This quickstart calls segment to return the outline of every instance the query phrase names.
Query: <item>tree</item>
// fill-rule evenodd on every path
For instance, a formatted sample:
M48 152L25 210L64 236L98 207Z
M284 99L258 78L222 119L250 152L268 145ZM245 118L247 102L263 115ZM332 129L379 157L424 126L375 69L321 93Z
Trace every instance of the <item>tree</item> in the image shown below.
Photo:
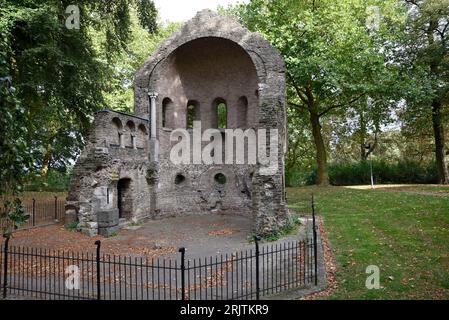
M14 201L6 200L4 203L4 209L0 213L0 234L4 237L8 239L12 236L13 231L17 230L20 226L26 223L30 216L26 213L24 208L20 200L17 197Z
M347 110L372 96L379 96L383 94L385 99L392 95L396 69L387 63L389 51L387 44L393 36L390 26L401 22L403 11L394 0L380 1L345 0L341 1L321 0L280 1L260 0L253 0L248 4L239 6L230 10L251 30L258 31L280 50L286 61L288 89L288 102L291 109L303 110L308 114L309 122L316 151L315 157L318 170L317 185L329 185L327 164L328 156L326 149L326 141L322 131L322 120L332 115L344 115ZM379 9L383 22L372 27L366 23L374 14L369 10L374 6Z
M409 8L410 15L406 30L406 37L398 44L399 48L397 58L401 64L405 73L409 76L411 81L410 88L406 93L408 113L414 116L420 115L430 120L433 131L435 149L434 149L439 179L441 184L449 184L449 174L446 153L444 123L448 116L445 108L449 103L449 0L405 0Z
M81 0L76 2L80 15L79 29L75 28L71 29L66 27L66 8L73 3L67 0L0 0L0 71L2 127L0 194L20 189L26 175L32 173L38 166L42 175L46 173L48 166L56 154L62 158L70 154L76 154L82 143L82 136L86 132L94 113L106 107L104 93L113 91L110 79L115 75L114 63L126 49L131 37L130 7L135 6L139 15L139 22L150 32L156 32L156 13L153 2L149 0L103 0L99 1ZM100 43L103 49L104 55L94 47L93 30L102 35Z

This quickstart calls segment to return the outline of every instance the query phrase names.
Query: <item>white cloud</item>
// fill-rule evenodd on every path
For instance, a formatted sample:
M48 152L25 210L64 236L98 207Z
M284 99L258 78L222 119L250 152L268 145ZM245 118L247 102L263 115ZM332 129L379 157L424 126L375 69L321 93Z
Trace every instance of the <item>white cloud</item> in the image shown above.
M178 22L186 21L193 17L197 12L207 8L214 10L216 10L219 5L227 7L230 4L234 4L243 2L247 4L248 0L154 0L154 1L159 12L159 15L163 21L167 21Z

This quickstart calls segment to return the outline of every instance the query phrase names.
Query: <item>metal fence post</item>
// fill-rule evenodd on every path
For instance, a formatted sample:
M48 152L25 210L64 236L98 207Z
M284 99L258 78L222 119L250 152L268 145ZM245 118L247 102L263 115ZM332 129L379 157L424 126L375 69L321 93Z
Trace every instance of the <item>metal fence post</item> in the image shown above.
M54 219L56 223L58 221L57 210L57 198L58 200L57 196L54 196L55 201L54 202Z
M181 254L181 291L182 289L181 298L183 300L185 300L185 253L186 249L183 247L178 250Z
M315 203L314 196L312 193L312 209L313 229L313 236L314 256L314 278L315 286L318 285L318 276L317 257L317 235L316 226L315 207Z
M35 218L36 214L35 205L36 200L33 197L32 202L32 222L33 228L36 224L36 216Z
M2 297L3 295L3 299L6 299L7 293L7 283L8 265L8 247L10 238L8 235L6 238L5 236L4 252L4 256L3 260L4 264L4 268L3 273L4 271L3 278L4 276L3 283L3 292Z
M98 239L95 243L96 247L97 245L96 254L96 260L97 282L97 300L101 300L101 288L100 275L101 277L100 270L100 257L101 241L99 240Z
M255 247L256 265L256 300L259 300L260 298L260 284L259 265L259 242L261 239L261 237L257 235L254 239L255 241Z

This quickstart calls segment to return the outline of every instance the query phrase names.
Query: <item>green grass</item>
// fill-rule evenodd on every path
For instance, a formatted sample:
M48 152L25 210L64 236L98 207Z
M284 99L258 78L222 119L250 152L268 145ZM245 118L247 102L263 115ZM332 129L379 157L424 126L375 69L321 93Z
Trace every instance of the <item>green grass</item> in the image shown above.
M433 190L440 196L428 194L406 193L407 189L358 190L339 187L319 188L314 187L292 188L288 190L288 199L290 207L299 211L306 211L311 192L315 194L317 211L324 219L325 225L337 264L337 277L340 287L328 298L333 299L449 299L449 196L441 196L441 192L449 188L439 187L423 186L422 190L427 193ZM364 272L369 265L377 265L380 269L380 282L382 288L369 290L364 286L368 275ZM415 193L418 187L412 189Z

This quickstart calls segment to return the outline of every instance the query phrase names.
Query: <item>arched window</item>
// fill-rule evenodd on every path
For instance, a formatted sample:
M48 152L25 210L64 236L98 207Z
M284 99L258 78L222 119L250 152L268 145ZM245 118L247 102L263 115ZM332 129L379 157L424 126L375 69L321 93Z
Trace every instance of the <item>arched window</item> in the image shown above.
M248 99L244 96L243 96L239 98L237 105L237 111L236 109L237 115L237 127L240 128L246 128L248 125L247 120L248 114L247 116L248 110Z
M217 114L218 124L218 128L222 129L226 129L227 127L227 108L226 104L222 103L220 103L217 107Z
M135 149L136 147L135 133L136 129L135 123L133 121L129 120L126 124L126 130L127 132L125 140L125 146L131 148Z
M144 124L140 124L138 127L139 130L142 135L147 135L147 130L145 125Z
M126 124L127 129L132 132L136 131L135 130L135 125L133 121L129 120Z
M113 144L114 144L118 146L122 146L123 145L122 136L122 130L123 126L121 121L119 118L115 117L112 120L113 125L115 126L117 130L116 135L117 138L113 139L112 145Z
M138 127L138 129L136 137L137 141L136 142L136 147L139 149L143 149L145 148L148 135L148 132L146 127L144 124L140 124Z
M122 127L122 123L120 119L116 117L115 116L112 120L112 122L119 130L122 129L123 125Z
M171 99L167 97L163 99L162 104L162 112L161 116L162 120L162 124L161 122L163 128L169 128L173 126L173 121L172 117L173 113L173 103Z
M228 120L227 113L227 107L226 102L224 99L220 98L216 98L214 101L213 105L213 109L215 113L215 116L213 120L212 127L215 127L221 129L226 129L227 127Z
M189 129L193 129L193 122L196 121L200 120L199 108L199 104L197 101L191 100L190 100L187 105L186 116L186 128Z

